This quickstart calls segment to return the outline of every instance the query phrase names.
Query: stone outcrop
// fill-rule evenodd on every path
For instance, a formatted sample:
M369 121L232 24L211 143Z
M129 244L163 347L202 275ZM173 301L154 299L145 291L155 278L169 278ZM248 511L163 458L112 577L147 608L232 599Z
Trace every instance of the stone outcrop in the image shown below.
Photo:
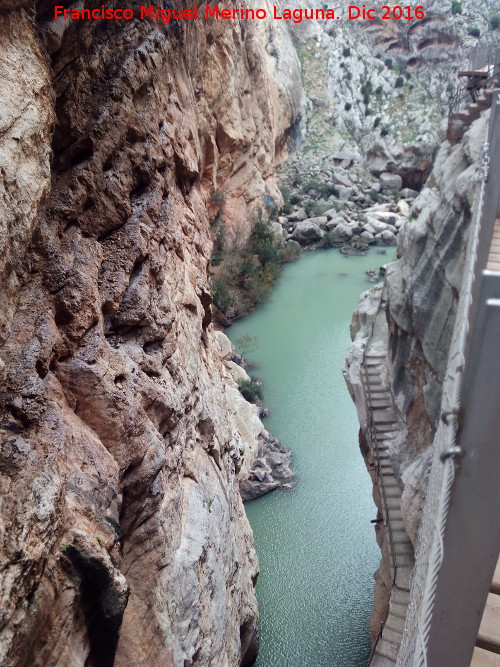
M53 2L26 3L28 14L15 2L0 4L0 74L4 88L0 116L1 311L1 504L0 662L4 665L225 665L248 664L255 654L257 609L253 589L259 568L238 488L241 471L250 470L254 456L229 409L226 366L212 328L208 271L213 191L224 191L229 236L246 238L252 205L279 198L273 178L274 162L285 152L298 111L294 89L300 80L288 38L255 22L188 22L52 20Z
M399 234L397 259L386 267L384 284L363 295L353 319L351 333L354 341L347 359L345 373L347 384L357 407L361 427L360 444L365 457L370 456L366 445L368 423L360 370L365 346L369 340L371 352L384 356L384 372L391 390L391 400L397 412L398 427L390 448L390 459L402 491L402 513L406 532L416 549L418 545L418 532L425 493L433 438L439 417L442 386L461 286L469 225L478 198L482 140L485 133L487 114L473 124L461 143L452 147L447 141L440 148L431 174L426 185L411 207L409 220L403 224ZM386 614L390 586L387 545L383 530L377 533L383 556L380 569L376 575L375 605L372 617L372 637L376 636ZM374 490L376 501L379 494Z

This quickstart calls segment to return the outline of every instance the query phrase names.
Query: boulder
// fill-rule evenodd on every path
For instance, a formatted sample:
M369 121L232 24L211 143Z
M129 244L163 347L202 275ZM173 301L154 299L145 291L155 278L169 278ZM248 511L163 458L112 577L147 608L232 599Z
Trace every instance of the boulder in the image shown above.
M403 188L400 192L401 196L406 199L415 199L419 194L419 192L415 190L408 188Z
M380 176L379 179L382 191L387 192L399 191L402 186L402 178L397 174L387 172L383 172Z
M315 217L309 218L304 222L308 222L316 225L320 227L326 224L326 223L328 219L326 216L319 216Z
M288 239L285 245L293 248L297 250L299 250L301 249L301 245L296 241L291 239L289 241Z
M391 231L388 230L381 232L379 236L380 239L384 245L393 246L397 245L397 238L395 234Z
M335 208L331 208L324 212L323 215L330 219L333 218L342 217L342 214Z
M375 235L387 231L387 224L378 220L374 220L370 219L368 222L363 225L363 230L371 233Z
M398 208L402 215L406 217L408 217L410 210L410 208L407 202L403 200L399 200L401 201L398 201Z
M364 240L367 244L371 244L375 243L375 238L373 234L367 231L363 231L360 235L360 238Z
M228 371L231 377L237 385L240 380L243 380L247 381L251 379L250 378L244 369L240 366L234 362L230 360L225 360L224 364Z
M344 243L350 241L353 235L353 230L344 223L339 223L334 229L329 232L329 238L332 243Z
M282 225L278 222L272 222L270 225L271 230L273 235L278 242L281 243L283 242L283 229Z
M343 201L347 201L351 196L353 189L352 187L345 187L340 185L338 186L339 196L339 200Z
M294 212L287 216L289 221L301 221L307 219L307 214L304 209L305 208L299 208L298 210Z
M297 241L302 245L306 245L320 241L323 237L324 233L317 224L311 223L308 219L297 223L291 237L292 239Z
M232 345L229 339L223 332L219 331L213 331L213 336L216 341L220 357L225 360L230 359L233 353Z
M336 173L338 174L334 174L333 179L332 179L335 184L345 187L351 187L352 184L351 181L347 175L340 173Z

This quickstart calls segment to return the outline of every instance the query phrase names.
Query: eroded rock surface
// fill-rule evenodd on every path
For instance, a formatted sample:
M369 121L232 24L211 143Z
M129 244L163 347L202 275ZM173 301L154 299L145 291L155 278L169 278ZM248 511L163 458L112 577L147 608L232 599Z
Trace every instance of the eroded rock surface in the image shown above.
M264 196L277 197L272 170L298 114L290 93L300 81L285 33L269 33L258 23L210 21L163 24L150 21L52 21L53 2L37 1L35 23L12 3L0 5L0 74L7 87L2 103L0 144L2 231L1 287L2 291L1 354L1 503L0 662L4 665L236 665L255 656L257 611L253 588L258 570L252 535L238 489L240 471L249 468L254 457L228 408L226 388L228 372L212 329L208 269L210 255L209 212L212 190L225 190L230 233L246 237L250 208ZM276 84L277 70L287 71Z
M401 505L405 529L415 548L418 544L418 533L426 488L432 444L438 421L443 381L460 292L469 227L479 193L480 163L480 147L485 133L487 114L473 124L461 143L452 147L447 141L441 146L428 182L411 207L411 218L400 228L397 259L386 267L384 284L363 295L353 319L351 334L354 341L347 358L345 376L351 394L356 404L361 427L360 444L368 465L372 462L366 445L368 424L367 411L361 381L361 364L365 346L369 340L370 352L384 357L384 373L391 390L390 400L397 411L398 428L389 450L392 467L403 491ZM375 602L371 626L374 639L387 613L388 597L391 588L387 542L381 525L378 530L378 538L382 551L381 567L376 575ZM380 509L380 499L375 485L374 497Z

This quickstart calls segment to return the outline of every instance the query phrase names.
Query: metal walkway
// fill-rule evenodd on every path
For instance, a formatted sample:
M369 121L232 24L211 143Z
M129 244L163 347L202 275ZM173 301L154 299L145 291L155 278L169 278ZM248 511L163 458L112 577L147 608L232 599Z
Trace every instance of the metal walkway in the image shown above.
M388 545L392 587L391 591L388 616L382 627L369 664L375 667L391 667L395 664L404 630L409 598L410 577L414 564L414 552L412 544L405 531L401 509L401 489L396 478L391 460L391 444L398 429L396 414L391 401L391 393L383 378L383 367L385 356L370 354L367 350L362 368L362 379L367 408L370 420L370 444L381 501L383 520Z

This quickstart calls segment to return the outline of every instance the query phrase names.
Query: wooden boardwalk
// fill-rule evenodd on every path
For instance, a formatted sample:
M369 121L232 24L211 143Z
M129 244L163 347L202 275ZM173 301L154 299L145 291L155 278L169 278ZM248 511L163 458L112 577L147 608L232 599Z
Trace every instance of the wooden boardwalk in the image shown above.
M493 271L500 271L500 219L496 219L488 258L486 268Z
M367 353L363 367L362 378L368 411L371 416L371 447L374 459L376 476L381 499L383 518L389 550L389 555L392 585L388 614L370 662L372 667L391 667L395 664L404 630L409 598L410 577L414 564L414 553L412 544L405 531L401 509L401 489L395 475L391 459L391 444L398 428L395 410L391 400L391 394L388 387L383 380L383 366L385 357Z
M471 667L500 667L500 560L499 558L494 574L483 615L471 663Z

